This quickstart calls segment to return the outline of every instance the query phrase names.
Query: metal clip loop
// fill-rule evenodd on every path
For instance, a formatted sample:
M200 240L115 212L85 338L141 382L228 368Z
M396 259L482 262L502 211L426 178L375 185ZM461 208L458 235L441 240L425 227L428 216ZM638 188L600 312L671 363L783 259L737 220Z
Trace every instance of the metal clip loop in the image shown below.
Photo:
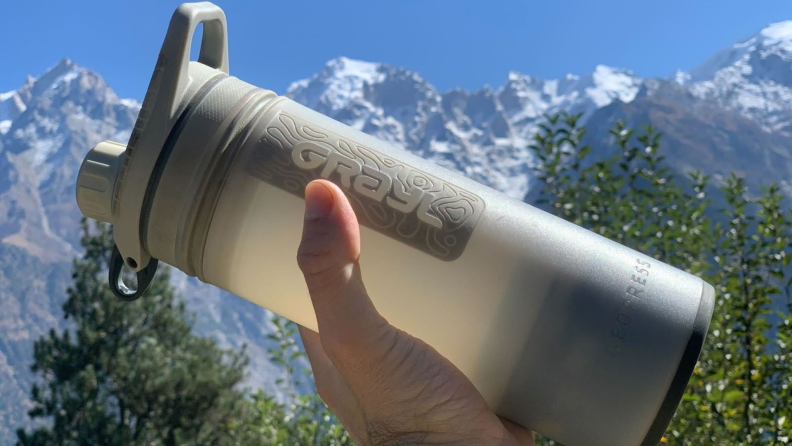
M151 259L147 266L136 273L137 279L137 289L132 289L125 285L121 276L121 272L124 266L124 261L117 246L114 244L109 266L109 283L111 290L116 297L124 301L134 301L143 295L150 285L154 277L158 267L158 260L154 258Z

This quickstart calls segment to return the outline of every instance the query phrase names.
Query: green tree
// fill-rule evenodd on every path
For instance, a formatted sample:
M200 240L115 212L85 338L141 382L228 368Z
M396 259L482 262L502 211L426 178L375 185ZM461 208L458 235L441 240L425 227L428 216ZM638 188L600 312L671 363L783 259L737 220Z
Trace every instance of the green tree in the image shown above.
M243 378L247 361L243 352L235 353L221 350L213 340L198 337L191 333L191 322L183 302L175 296L169 283L167 270L163 270L154 281L145 297L135 302L121 302L110 293L105 280L113 238L107 225L99 225L92 232L84 222L82 244L86 253L74 262L73 273L74 283L63 306L64 315L72 327L60 332L53 330L35 343L33 371L41 377L41 384L33 386L31 418L45 420L44 427L18 431L18 446L49 445L135 445L234 444L240 424L247 420L249 405L237 387Z
M584 142L585 131L578 115L548 116L531 146L537 158L536 177L542 182L539 203L556 215L708 280L716 287L717 297L710 333L683 400L662 443L680 445L788 445L792 421L792 279L787 251L792 243L792 220L786 199L777 185L769 185L757 196L749 195L743 179L733 175L718 189L712 189L708 177L696 171L684 177L674 176L660 153L660 135L650 125L637 132L618 121L611 132L614 150L593 152ZM352 440L316 394L300 392L312 379L292 323L275 316L271 360L284 368L278 382L287 402L286 406L260 391L247 400L237 388L244 375L245 354L221 351L214 342L191 335L189 318L182 302L174 297L166 274L159 275L146 297L134 303L119 302L106 290L105 277L112 239L105 225L90 234L86 223L82 242L87 253L74 263L74 285L64 306L65 318L73 320L74 331L54 332L36 343L34 370L43 378L44 386L34 386L32 417L51 421L49 426L18 433L19 445L63 445L80 444L125 445L228 444L251 445L350 445ZM540 437L538 445L555 444Z
M271 319L275 330L268 336L276 345L269 351L271 361L283 368L283 376L277 379L277 383L283 392L288 403L286 407L278 404L274 398L259 391L252 399L253 419L246 427L251 446L262 440L267 444L290 446L345 446L353 444L351 438L337 419L317 394L310 391L302 393L298 390L306 385L313 388L313 378L310 368L306 367L305 352L295 338L296 324L276 315Z
M260 391L248 398L238 389L248 362L243 352L222 351L213 340L195 336L191 331L191 316L170 287L168 269L160 271L143 299L133 302L122 302L111 294L105 282L113 242L110 227L98 224L93 230L84 221L82 243L85 254L73 264L74 283L63 306L65 318L71 322L71 328L59 333L54 329L35 344L33 369L42 379L32 390L33 407L30 417L44 421L44 427L18 431L18 446L103 445L290 445L352 445L351 439L316 393L297 391L313 381L310 369L305 366L304 353L295 337L295 324L277 316L273 316L274 332L268 336L274 345L270 352L272 362L282 365L284 375L276 380L288 404L284 406L275 398Z
M758 197L750 197L743 180L732 174L717 191L717 201L713 199L708 177L696 171L682 178L674 176L660 153L660 135L650 125L637 132L618 121L610 133L614 141L613 152L598 150L599 156L593 157L591 147L584 144L585 128L579 124L581 115L549 116L535 137L532 147L537 159L536 176L542 182L540 204L552 213L705 279L716 287L717 302L708 338L681 405L662 443L685 445L717 444L721 445L786 444L790 442L792 366L792 336L789 255L792 221L785 198L776 184L764 188ZM540 439L538 444L554 444L550 440Z

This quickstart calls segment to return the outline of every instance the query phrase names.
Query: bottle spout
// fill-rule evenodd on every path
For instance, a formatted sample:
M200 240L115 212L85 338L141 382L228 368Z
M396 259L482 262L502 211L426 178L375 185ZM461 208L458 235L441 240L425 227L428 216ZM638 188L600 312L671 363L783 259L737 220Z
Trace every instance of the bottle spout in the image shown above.
M83 161L77 177L76 196L78 206L84 216L108 223L114 223L113 212L113 203L115 186L122 164L126 149L126 145L110 141L105 141L98 144L90 150Z

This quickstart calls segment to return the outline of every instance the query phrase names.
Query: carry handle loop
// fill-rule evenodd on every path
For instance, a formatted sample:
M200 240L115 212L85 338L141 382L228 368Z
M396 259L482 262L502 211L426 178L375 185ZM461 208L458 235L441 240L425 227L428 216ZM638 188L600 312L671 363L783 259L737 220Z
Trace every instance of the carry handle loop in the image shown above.
M172 17L160 54L164 67L161 89L172 93L168 95L170 118L177 109L184 93L189 84L189 68L192 38L198 25L203 24L203 34L199 53L198 62L227 74L229 73L227 25L225 14L221 8L209 2L185 3L177 8Z
M186 27L182 29L185 39L186 46L182 60L183 71L189 61L191 40L197 26L202 23L204 27L198 62L229 74L227 31L226 17L221 8L209 2L201 2L199 3L186 3L181 5L175 13L186 19Z

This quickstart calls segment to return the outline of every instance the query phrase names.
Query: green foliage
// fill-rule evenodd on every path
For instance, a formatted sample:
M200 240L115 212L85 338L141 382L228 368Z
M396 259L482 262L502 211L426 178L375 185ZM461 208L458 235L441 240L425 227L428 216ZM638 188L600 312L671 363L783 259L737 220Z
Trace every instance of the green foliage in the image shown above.
M295 339L296 324L274 314L271 320L276 330L268 336L277 346L269 351L272 362L282 365L284 376L276 380L289 403L288 408L277 404L273 398L260 392L253 397L254 416L247 428L255 434L251 437L254 441L264 439L270 444L294 446L332 446L353 445L352 441L348 434L319 396L312 392L302 394L296 390L307 384L313 387L311 371L306 366L305 352ZM254 442L250 444L261 444Z
M708 280L716 287L717 299L709 336L676 416L662 442L671 445L788 445L792 428L792 276L786 251L792 242L792 220L786 199L777 185L766 186L756 198L748 194L744 180L733 175L713 192L708 177L698 172L675 178L660 153L660 135L650 125L637 132L619 121L612 131L615 155L594 157L592 148L582 143L586 131L580 124L580 115L548 116L531 146L537 158L536 176L542 183L541 204L556 215ZM112 445L352 445L348 434L316 394L300 390L312 387L312 378L293 323L273 317L271 360L283 367L283 376L277 380L287 405L260 391L248 399L238 389L247 363L244 354L221 351L213 341L192 335L189 316L182 301L174 297L166 272L158 276L144 299L131 303L117 301L104 284L112 238L105 225L90 233L84 223L84 256L73 263L74 284L62 309L75 328L46 336L36 342L33 369L43 380L32 389L32 418L46 420L44 427L18 433L18 446L95 444ZM555 444L540 437L538 445Z
M73 328L59 333L53 330L35 343L33 371L42 379L32 389L33 408L29 416L46 422L41 427L28 431L21 429L17 432L19 446L104 445L281 445L285 446L322 445L351 445L351 439L320 398L312 392L302 396L297 390L312 381L310 369L305 367L305 354L296 340L296 325L279 317L273 317L274 332L269 336L275 347L270 350L272 362L282 365L284 376L277 381L290 405L286 406L260 391L248 399L239 389L247 362L244 351L235 353L219 349L214 341L192 334L190 316L181 300L174 296L166 269L156 277L145 297L135 302L122 302L111 294L106 283L107 266L113 242L109 226L99 225L92 231L84 221L82 243L86 253L73 264L73 285L63 306L64 315Z
M673 175L660 153L660 135L650 125L637 132L618 121L611 132L617 154L591 160L591 148L581 143L586 130L579 125L580 115L549 116L536 136L532 148L537 157L536 176L543 182L541 203L554 214L707 280L716 287L717 301L708 339L682 402L662 442L683 445L717 444L721 445L788 444L792 427L792 407L790 386L792 382L792 335L789 257L785 252L790 246L792 221L784 195L776 184L764 188L758 198L750 198L743 179L732 175L718 191L718 206L710 197L709 178L697 171L679 179ZM554 444L544 438L538 444Z
M73 273L74 283L63 306L64 315L73 327L60 333L53 330L35 343L33 370L43 381L32 388L33 407L29 416L49 422L44 426L31 431L18 430L19 446L97 444L112 445L228 444L234 433L231 426L247 412L247 406L242 394L235 388L243 378L247 362L243 353L233 353L219 349L214 341L192 335L187 313L183 302L175 297L169 284L167 271L163 271L154 281L145 299L130 303L119 301L109 291L105 279L112 239L109 229L101 225L92 233L84 222L82 242L86 254L74 262Z

